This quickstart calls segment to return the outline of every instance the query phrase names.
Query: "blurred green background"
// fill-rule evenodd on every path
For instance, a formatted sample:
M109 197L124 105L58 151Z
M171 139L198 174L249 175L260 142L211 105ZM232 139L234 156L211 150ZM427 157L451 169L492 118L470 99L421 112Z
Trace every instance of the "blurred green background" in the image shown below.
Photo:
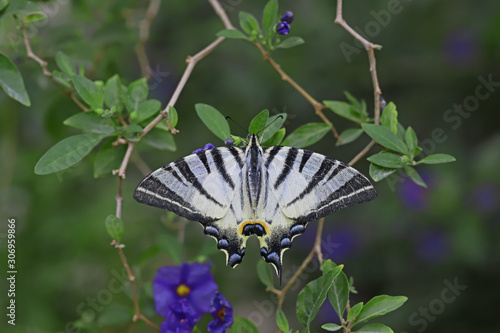
M408 303L382 321L398 332L498 332L495 305L500 296L500 172L500 132L499 123L500 87L500 4L497 0L469 1L371 1L351 0L344 3L344 18L384 49L376 53L379 78L385 100L396 102L401 124L414 127L426 153L450 153L458 159L455 163L417 168L429 185L428 189L419 188L404 177L393 177L376 184L380 196L375 201L341 211L326 219L324 235L325 257L346 265L344 271L353 277L359 294L352 296L351 305L380 294L409 296ZM122 274L122 264L103 225L107 215L115 213L116 177L93 178L92 155L65 172L44 176L34 175L35 162L55 143L79 132L61 122L80 111L59 86L41 75L41 68L26 56L20 33L12 19L0 20L1 52L13 59L22 73L33 105L26 108L0 93L1 122L0 203L1 330L9 332L62 332L75 325L85 310L94 331L123 332L134 309L127 290L109 294L110 284ZM209 143L223 145L197 118L193 104L206 102L245 126L262 109L288 113L287 133L305 123L321 121L304 98L278 76L253 45L229 39L197 65L176 105L179 115L177 152L158 151L139 143L137 151L152 170ZM39 56L49 61L49 69L55 69L54 57L58 49L85 66L89 78L105 80L117 72L126 84L142 76L134 50L138 35L136 22L143 17L148 1L87 1L53 1L42 3L48 19L29 28L32 46ZM318 100L344 100L344 89L373 107L373 93L366 54L344 30L334 24L335 1L280 1L280 13L290 9L296 15L290 34L304 38L306 44L272 54L284 70ZM209 44L223 25L207 1L162 1L160 10L152 25L147 50L150 62L157 75L150 82L150 97L167 103L184 70L186 58ZM138 276L143 312L159 325L162 318L154 314L149 289L157 267L173 264L160 242L178 236L174 227L183 222L157 209L135 203L131 194L143 176L134 164L130 164L124 184L123 218L125 225L125 253ZM257 240L250 240L245 261L234 270L224 266L224 253L215 250L207 253L220 289L233 305L236 314L254 320L262 332L274 332L274 302L257 278L256 263L260 258ZM16 328L6 324L6 219L15 217L17 238ZM314 221L284 256L284 281L310 252L317 225ZM186 259L216 247L213 240L203 235L201 226L191 221L184 229L182 255ZM336 148L331 134L310 149L347 162L370 140L366 135L355 143ZM240 9L260 17L265 0L220 0L235 27ZM298 285L285 301L285 310L294 327L299 328L294 312ZM317 325L337 320L332 308L325 305L316 319ZM327 110L326 114L340 131L352 125ZM300 287L319 274L316 262L301 278ZM385 17L380 15L399 2L398 12ZM355 166L366 175L369 167L365 159ZM450 294L448 284L466 286ZM132 331L151 331L140 323ZM341 45L353 52L346 57ZM461 105L468 112L453 112ZM478 91L488 97L474 99ZM246 135L235 127L233 134ZM434 131L440 132L439 139L433 138ZM483 80L495 82L486 87Z

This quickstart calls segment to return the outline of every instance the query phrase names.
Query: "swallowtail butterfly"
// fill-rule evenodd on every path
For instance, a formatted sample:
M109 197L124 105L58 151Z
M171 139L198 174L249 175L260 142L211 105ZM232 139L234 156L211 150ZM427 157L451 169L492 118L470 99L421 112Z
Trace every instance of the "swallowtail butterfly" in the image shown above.
M245 252L246 240L253 234L259 238L262 257L274 266L279 276L281 275L283 253L290 247L294 238L304 232L307 223L330 214L342 208L372 200L377 196L377 192L369 180L355 169L341 162L323 155L307 150L281 146L262 147L259 143L257 134L250 134L248 144L245 148L233 147L219 147L198 152L179 159L155 171L140 182L134 193L134 197L138 202L171 211L187 219L197 221L203 225L205 234L216 239L218 248L225 252L227 265L234 267L241 262Z

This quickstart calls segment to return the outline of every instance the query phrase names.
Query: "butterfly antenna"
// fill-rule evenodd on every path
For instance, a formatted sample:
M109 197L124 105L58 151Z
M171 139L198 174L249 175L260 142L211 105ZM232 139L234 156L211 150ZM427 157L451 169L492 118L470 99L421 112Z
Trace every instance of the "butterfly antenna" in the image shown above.
M284 116L280 115L276 117L272 122L265 126L262 130L257 133L257 134L261 139L262 137L261 133L262 135L266 129L279 119L283 119L283 117Z
M230 120L240 128L244 131L247 132L247 130L240 125L240 124L233 120L230 116L226 116L225 118L226 120Z

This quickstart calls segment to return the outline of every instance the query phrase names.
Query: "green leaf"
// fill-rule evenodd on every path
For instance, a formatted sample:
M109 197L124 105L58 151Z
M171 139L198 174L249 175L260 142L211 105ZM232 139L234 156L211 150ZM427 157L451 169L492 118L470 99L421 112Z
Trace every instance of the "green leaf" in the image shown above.
M397 126L398 122L397 118L398 114L395 104L391 101L386 107L383 112L381 118L381 125L387 128L392 132L397 135Z
M273 136L266 141L262 143L262 146L266 147L267 146L271 146L280 145L285 135L287 129L283 128L279 130L273 135Z
M344 94L348 100L351 104L352 107L359 113L365 116L369 116L368 115L366 108L366 104L364 100L361 101L361 102L352 95L347 91L344 91Z
M147 82L145 78L140 79L135 81L131 83L128 87L126 92L124 102L125 100L125 105L128 111L131 112L138 110L140 103L146 100L148 95L148 89Z
M262 260L259 260L257 264L257 270L258 276L260 280L266 287L271 289L274 288L274 275L269 264Z
M63 122L65 125L77 128L82 130L88 133L93 133L106 135L110 135L115 133L115 129L113 121L109 118L104 118L100 116L93 112L81 112L74 115L67 119Z
M170 132L162 130L157 128L154 128L140 140L143 141L151 146L161 150L176 151L177 147L172 134Z
M112 145L113 140L109 140L101 146L94 160L94 177L97 178L104 175L111 175L113 170L119 169L120 166L126 151L126 145L121 145L116 147Z
M323 325L322 324L321 328L327 331L338 331L343 328L341 327L343 326L333 323L328 323Z
M371 124L362 124L361 126L370 137L378 143L385 147L403 154L408 154L407 148L404 142L395 135L392 131L385 127L377 125Z
M73 88L72 84L70 83L71 81L71 77L67 74L57 70L53 70L52 72L52 76L54 80L65 88L68 89L72 90Z
M120 243L124 233L124 225L121 219L120 219L114 215L108 215L105 222L106 229L111 238L115 240L119 243Z
M456 160L453 156L446 154L432 154L434 155L429 155L417 162L417 164L436 164L447 163L456 161Z
M377 165L388 168L402 168L407 163L404 163L403 156L387 151L382 151L378 153L367 158L367 160Z
M375 164L370 164L369 171L370 177L376 182L377 182L387 177L397 171L397 169L387 168L379 166Z
M106 82L103 90L104 94L104 100L107 106L110 108L114 106L118 109L119 114L123 108L122 95L122 86L118 73L109 78Z
M10 1L8 5L0 14L0 19L16 14L28 13L37 12L41 11L41 7L34 3L30 1Z
M426 188L428 187L416 170L412 167L407 165L408 166L404 166L404 169L412 181L418 185L423 187Z
M250 36L257 36L260 30L258 21L255 18L252 14L243 11L239 11L239 19L241 28Z
M279 329L283 332L288 333L290 330L288 321L285 314L284 313L281 309L277 309L276 316L277 324Z
M28 24L26 23L31 23L44 20L48 17L45 14L41 13L35 13L33 14L29 14L23 21L23 23Z
M352 320L358 316L363 307L363 302L360 302L351 308L347 315L346 321L348 322Z
M210 131L223 141L230 137L230 129L226 119L219 111L211 106L206 104L199 103L194 106L199 117L202 121L207 127Z
M265 142L271 138L273 136L280 130L287 118L287 114L286 113L282 113L269 117L265 125L265 129L262 134L261 141L261 142Z
M269 36L272 32L274 27L275 22L277 21L278 11L278 1L276 0L269 0L265 7L264 8L262 21L263 29L265 36Z
M261 111L251 122L248 129L249 133L254 134L256 134L263 130L268 120L269 116L269 112L266 108L265 110Z
M368 121L368 117L364 114L357 110L351 105L348 103L340 101L330 101L326 100L322 102L327 108L331 110L338 115L342 117L357 123L364 123Z
M337 141L336 146L338 146L350 143L354 141L358 138L363 134L364 130L359 128L351 128L343 131L340 135L341 141Z
M233 324L230 329L230 333L259 333L258 329L253 322L247 319L240 317L235 316L233 320Z
M81 134L79 135L71 136L59 142L47 151L39 160L35 167L35 173L41 175L53 173L70 167L74 165L84 158L102 139L104 135L96 134Z
M346 276L344 272L341 272L335 279L333 284L328 293L328 298L339 318L342 319L349 299L349 284Z
M164 234L158 234L156 240L156 244L159 246L160 250L167 254L172 261L177 265L182 264L182 254L183 246L179 242L179 240L174 235L162 233Z
M295 36L293 37L289 37L285 39L276 46L277 48L281 48L285 49L297 46L305 43L305 42L301 37L297 37Z
M226 29L220 31L215 35L218 37L223 37L231 39L243 39L248 40L248 37L242 32L238 30L232 29Z
M401 296L396 296L380 295L373 298L368 302L363 307L352 326L354 326L360 323L386 314L395 310L401 306L407 301L407 297Z
M338 266L320 277L308 283L300 292L297 299L297 317L302 324L309 330L310 324L317 314L321 305L322 305L326 298L329 290L334 282L335 278L342 270L343 266Z
M82 99L93 109L98 109L103 107L104 96L101 88L94 83L90 80L84 77L76 75L72 75L72 80L76 90Z
M0 0L0 12L5 9L6 6L9 5L9 1L7 0Z
M364 326L360 329L352 332L355 333L393 333L393 330L390 328L382 324L370 324L368 325Z
M282 144L288 146L299 148L303 148L311 145L317 142L326 135L326 133L330 131L331 128L330 125L323 123L308 123L298 128L293 132L284 140Z
M418 154L416 154L418 146L418 140L415 131L411 128L413 127L408 127L408 128L405 133L405 142L412 157L414 157Z
M137 110L137 116L135 120L136 123L140 123L149 118L157 114L161 109L161 102L157 100L153 99L149 100L147 100L140 103Z
M168 116L169 122L172 128L175 128L178 122L178 114L176 110L173 106L169 106L168 112Z
M16 65L6 56L0 53L0 85L7 94L9 96L20 103L26 106L30 106L31 105L29 97L27 92L25 88L23 79Z

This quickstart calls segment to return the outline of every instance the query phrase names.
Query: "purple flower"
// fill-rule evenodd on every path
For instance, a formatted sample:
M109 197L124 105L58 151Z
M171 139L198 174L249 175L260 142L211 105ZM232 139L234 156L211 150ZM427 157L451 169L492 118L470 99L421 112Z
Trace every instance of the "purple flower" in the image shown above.
M209 266L199 263L195 263L189 264L185 263L181 266L169 266L158 269L156 277L153 281L153 290L156 312L167 319L173 317L179 319L197 321L205 313L210 309L211 301L214 297L217 291L217 286L212 275L211 275ZM178 306L179 302L183 302L183 306Z
M291 24L293 22L294 16L293 12L289 11L287 11L282 15L281 20L281 22L285 22Z
M233 310L231 304L226 300L222 294L218 292L212 301L210 312L215 319L209 323L207 328L209 332L214 333L222 333L226 332L226 329L230 327L233 323Z
M212 149L216 148L215 147L213 144L209 143L208 143L206 144L205 144L204 148L197 149L191 153L193 153L193 154L207 150Z
M183 298L169 305L169 312L166 314L165 319L162 323L160 329L160 333L191 333L194 327L201 317L195 310L188 302L187 298Z
M280 34L285 35L289 34L290 28L290 24L286 22L281 22L277 24L275 28L276 32L276 33Z

